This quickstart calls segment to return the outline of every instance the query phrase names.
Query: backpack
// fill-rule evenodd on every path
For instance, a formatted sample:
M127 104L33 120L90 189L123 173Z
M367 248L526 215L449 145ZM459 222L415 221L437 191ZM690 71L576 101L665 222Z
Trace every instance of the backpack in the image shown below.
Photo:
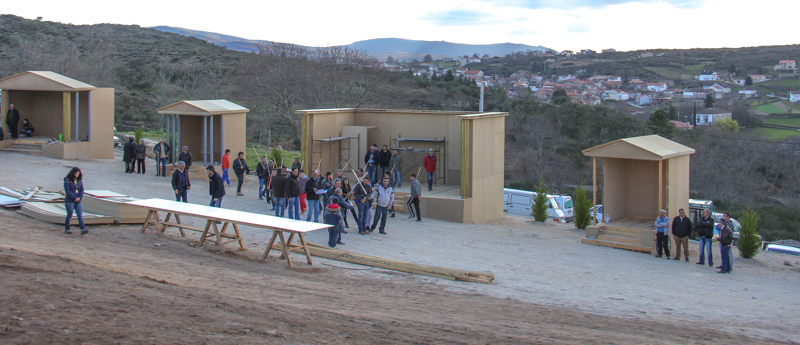
M339 225L339 215L335 213L330 212L326 212L324 216L324 223L330 225L336 226Z

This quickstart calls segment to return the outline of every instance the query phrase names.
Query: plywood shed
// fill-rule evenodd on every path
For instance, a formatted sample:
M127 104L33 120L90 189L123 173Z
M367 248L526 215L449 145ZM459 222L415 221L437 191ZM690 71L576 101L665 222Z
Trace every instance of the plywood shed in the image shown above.
M0 103L0 120L5 128L5 119L10 104L14 104L20 113L20 128L24 119L29 119L35 129L34 138L56 138L62 135L63 143L47 145L39 141L33 141L42 147L41 155L59 159L113 159L114 88L100 88L48 71L27 71L0 80L0 89L2 89L2 103ZM14 144L14 140L0 141L0 149Z
M158 113L167 117L168 143L174 143L170 163L174 163L182 146L188 146L189 151L192 152L194 161L193 165L202 166L219 163L226 149L230 149L232 158L238 153L246 151L246 114L250 110L239 105L226 100L186 100L157 109Z
M406 167L402 170L403 188L396 192L401 197L409 191L409 175L415 173L424 187L428 181L423 167L409 168L412 164L417 164L419 159L413 156L416 151L440 148L437 153L437 183L432 193L423 187L423 201L419 206L423 217L459 222L484 222L503 217L505 119L506 113L486 113L443 111L395 110L344 108L333 109L299 110L302 117L301 159L305 164L306 171L319 168L324 173L342 167L351 183L355 182L352 170L365 167L363 159L371 144L388 145L390 149L399 149L404 158ZM330 140L339 138L342 143L331 150Z
M678 209L689 209L689 190L690 156L696 150L657 135L621 139L584 150L584 155L592 157L594 169L593 194L593 203L596 207L597 180L596 169L598 157L603 159L603 179L602 183L604 216L608 215L609 221L588 227L583 242L645 252L653 252L655 229L652 227L660 209L666 209L668 217L672 218L678 215Z

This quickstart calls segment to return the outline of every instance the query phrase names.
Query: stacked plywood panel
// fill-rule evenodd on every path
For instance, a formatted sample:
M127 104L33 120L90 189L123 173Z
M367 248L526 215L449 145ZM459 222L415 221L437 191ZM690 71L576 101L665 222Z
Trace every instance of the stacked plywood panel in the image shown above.
M19 212L33 218L52 223L59 224L65 224L67 212L64 203L25 202ZM114 223L113 217L83 212L84 224L110 224ZM72 225L78 225L79 223L76 214L73 214L70 223Z
M25 202L19 199L20 198L6 196L4 195L0 195L0 206L7 208L14 208L19 207Z
M44 191L37 187L24 189L13 189L5 187L0 187L0 195L4 195L9 197L16 198L23 201L32 201L39 202L58 203L64 201L64 195L59 192Z
M417 264L375 256L351 252L312 244L307 245L311 255L321 257L363 265L388 269L452 280L475 282L489 284L493 281L494 277L493 273L489 272L471 271L440 267Z
M144 224L148 211L146 208L129 205L128 202L136 201L141 199L125 196L100 197L100 195L109 195L112 193L92 193L90 196L88 190L83 200L83 206L84 210L89 212L106 215L113 217L116 223L127 224Z

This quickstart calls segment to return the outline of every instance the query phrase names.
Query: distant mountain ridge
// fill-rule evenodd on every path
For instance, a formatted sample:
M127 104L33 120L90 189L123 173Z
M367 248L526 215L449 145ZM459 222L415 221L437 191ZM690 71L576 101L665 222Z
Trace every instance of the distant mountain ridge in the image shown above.
M443 41L426 41L395 38L383 38L358 41L346 46L354 49L363 50L376 57L382 59L390 56L400 60L422 59L426 54L430 54L435 58L453 58L466 55L472 56L475 52L480 55L487 54L491 56L503 56L514 52L532 50L543 51L550 50L546 47L512 43L486 44L479 45L455 43ZM166 26L156 26L154 29L166 32L195 37L217 45L224 46L229 49L249 52L258 50L257 44L271 42L264 40L250 40L238 37L203 31Z

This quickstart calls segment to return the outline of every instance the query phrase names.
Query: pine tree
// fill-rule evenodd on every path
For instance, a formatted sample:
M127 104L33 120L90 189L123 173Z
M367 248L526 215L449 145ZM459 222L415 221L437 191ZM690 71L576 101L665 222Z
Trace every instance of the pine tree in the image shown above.
M744 211L740 224L741 224L737 246L742 257L748 259L755 257L758 253L759 245L759 237L757 231L758 227L758 223L760 220L758 213L750 208L749 208Z
M574 223L577 229L584 229L591 224L591 220L592 216L591 209L592 206L589 200L585 189L581 188L582 182L575 189L574 211L575 211L574 219Z
M541 180L537 188L535 188L536 196L534 199L534 203L532 211L532 214L536 222L545 222L548 218L547 214L548 206L548 198L547 198L549 190L544 184Z
M647 124L655 134L659 135L668 139L672 139L674 135L675 126L669 122L669 116L668 112L662 109L658 109L651 114L647 122Z

